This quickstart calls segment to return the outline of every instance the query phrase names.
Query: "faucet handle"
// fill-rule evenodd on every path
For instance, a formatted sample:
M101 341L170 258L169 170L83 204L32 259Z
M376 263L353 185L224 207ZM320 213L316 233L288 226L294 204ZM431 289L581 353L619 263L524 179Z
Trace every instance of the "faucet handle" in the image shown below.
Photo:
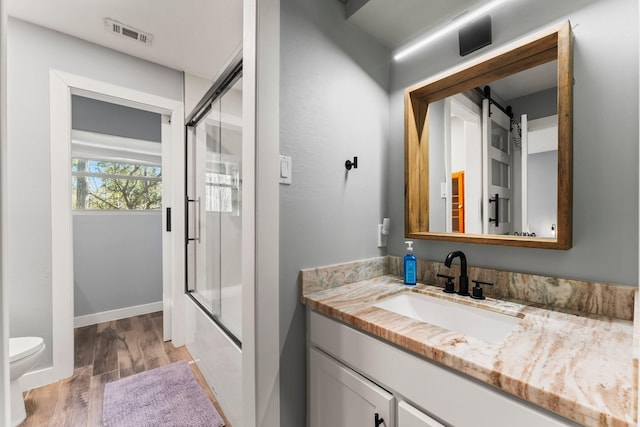
M493 283L484 281L476 280L472 280L475 285L472 290L472 293L471 298L478 299L485 299L485 297L483 294L483 289L479 286L482 285L489 285L493 286Z
M454 287L455 286L453 281L454 277L452 276L441 274L437 274L438 277L441 277L446 279L445 287L443 291L443 292L448 293L453 293L455 292Z

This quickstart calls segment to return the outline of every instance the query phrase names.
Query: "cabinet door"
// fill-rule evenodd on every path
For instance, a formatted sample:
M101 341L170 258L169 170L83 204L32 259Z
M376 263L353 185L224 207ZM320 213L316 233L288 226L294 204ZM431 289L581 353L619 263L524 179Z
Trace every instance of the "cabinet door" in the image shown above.
M310 427L390 427L394 427L393 412L394 399L391 394L365 378L315 349L310 348L310 391L309 395ZM376 426L376 413L379 421Z
M433 419L411 405L401 400L398 405L398 427L444 427L444 425Z

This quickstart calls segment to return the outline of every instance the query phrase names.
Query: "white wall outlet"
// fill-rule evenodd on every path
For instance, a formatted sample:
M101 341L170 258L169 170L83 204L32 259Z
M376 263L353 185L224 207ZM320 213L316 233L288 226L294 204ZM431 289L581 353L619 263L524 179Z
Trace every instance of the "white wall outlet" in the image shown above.
M387 246L388 233L384 232L383 224L379 224L378 227L378 248L384 247L388 247Z
M387 235L390 233L390 218L383 218L382 229L382 234Z

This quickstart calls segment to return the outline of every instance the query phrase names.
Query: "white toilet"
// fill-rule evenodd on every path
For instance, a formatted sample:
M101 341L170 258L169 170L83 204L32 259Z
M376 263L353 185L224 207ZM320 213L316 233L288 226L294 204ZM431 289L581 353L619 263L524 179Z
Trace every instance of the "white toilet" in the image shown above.
M21 387L19 381L20 377L31 369L45 349L45 345L43 339L39 337L18 337L9 339L10 366L11 411L12 426L16 426L26 419L26 414Z

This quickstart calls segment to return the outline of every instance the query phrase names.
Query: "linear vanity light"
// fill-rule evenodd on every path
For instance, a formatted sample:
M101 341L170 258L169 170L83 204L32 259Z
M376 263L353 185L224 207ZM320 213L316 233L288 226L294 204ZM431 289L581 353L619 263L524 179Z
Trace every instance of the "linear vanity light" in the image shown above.
M425 37L406 47L402 48L394 54L394 60L399 61L418 51L430 43L455 30L480 17L508 0L491 0L475 10L465 12L464 14L455 19L445 26L438 30L425 36Z

